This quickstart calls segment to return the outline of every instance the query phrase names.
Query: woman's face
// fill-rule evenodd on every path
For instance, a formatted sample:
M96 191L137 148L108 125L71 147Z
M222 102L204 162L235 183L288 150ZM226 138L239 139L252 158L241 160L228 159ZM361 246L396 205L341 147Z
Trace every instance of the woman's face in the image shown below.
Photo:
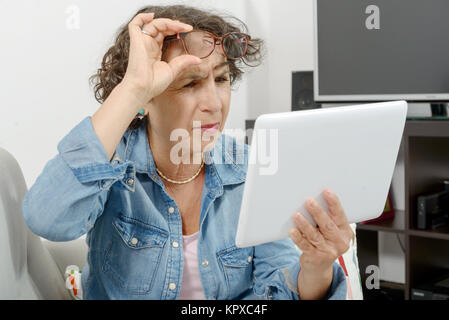
M174 130L179 129L190 134L190 144L191 150L190 155L198 151L198 144L194 151L193 139L201 139L201 152L208 151L213 148L216 140L220 135L224 127L229 112L231 95L229 67L220 47L216 46L215 51L199 65L191 66L184 70L162 94L152 100L149 110L150 134L155 135L169 141ZM184 50L181 44L176 41L164 52L163 60L168 62L178 56L184 54ZM170 144L178 144L178 139Z

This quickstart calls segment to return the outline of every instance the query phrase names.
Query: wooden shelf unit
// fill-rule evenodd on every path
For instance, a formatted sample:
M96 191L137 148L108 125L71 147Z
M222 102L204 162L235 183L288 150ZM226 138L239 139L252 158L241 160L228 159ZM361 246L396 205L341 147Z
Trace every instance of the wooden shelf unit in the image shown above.
M363 273L367 265L379 265L378 248L378 232L389 232L403 235L405 239L404 243L405 267L405 284L395 287L404 291L404 297L407 301L411 296L411 288L421 283L431 280L439 273L449 270L449 225L435 230L418 230L416 223L416 200L418 195L442 190L442 180L449 180L449 121L431 121L407 120L402 143L404 154L405 186L405 211L396 210L394 219L367 224L358 224L357 229L359 262L363 288L367 276ZM365 296L370 293L364 290Z

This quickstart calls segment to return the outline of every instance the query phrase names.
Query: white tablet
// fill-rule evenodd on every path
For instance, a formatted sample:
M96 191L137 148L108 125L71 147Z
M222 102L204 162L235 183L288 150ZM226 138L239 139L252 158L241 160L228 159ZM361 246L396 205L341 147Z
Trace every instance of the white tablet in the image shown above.
M309 221L316 225L305 208L305 202L308 197L314 197L327 211L327 206L322 196L323 189L328 188L337 194L350 223L354 223L369 220L380 216L384 209L390 186L402 138L407 114L407 103L403 101L390 102L264 115L258 118L255 124L249 157L249 164L243 196L235 244L239 247L253 246L282 239L289 237L289 231L294 225L292 218L293 214L298 211L303 213Z

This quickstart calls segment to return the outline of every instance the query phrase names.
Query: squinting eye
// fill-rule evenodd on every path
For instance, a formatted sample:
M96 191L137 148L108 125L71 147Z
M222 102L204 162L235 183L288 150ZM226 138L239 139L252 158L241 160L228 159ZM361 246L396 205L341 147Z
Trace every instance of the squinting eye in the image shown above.
M183 88L190 88L194 87L196 83L194 82L190 82L190 83L184 86Z
M226 82L230 81L226 78L222 77L218 78L215 80L218 82Z

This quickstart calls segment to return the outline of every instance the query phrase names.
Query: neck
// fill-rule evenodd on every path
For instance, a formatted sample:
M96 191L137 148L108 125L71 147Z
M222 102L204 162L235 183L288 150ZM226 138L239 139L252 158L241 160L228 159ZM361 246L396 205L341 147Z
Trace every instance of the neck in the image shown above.
M171 151L173 147L177 142L170 142L168 143L156 135L148 133L148 138L154 161L157 168L160 171L168 178L177 181L183 181L189 179L197 173L201 166L202 155L197 155L196 157L190 153L188 161L183 161L179 164L174 163L170 158Z

